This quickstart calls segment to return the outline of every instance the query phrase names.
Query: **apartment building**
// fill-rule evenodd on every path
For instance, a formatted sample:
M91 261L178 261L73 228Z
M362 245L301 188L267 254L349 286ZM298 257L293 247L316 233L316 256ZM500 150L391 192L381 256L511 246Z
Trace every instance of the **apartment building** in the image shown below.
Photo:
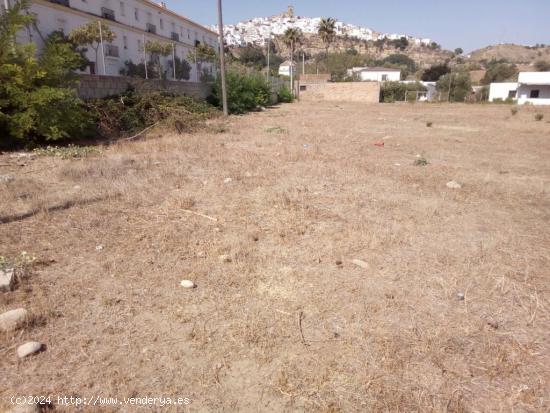
M74 29L90 22L99 20L110 28L116 35L116 39L111 43L103 43L103 56L100 50L98 62L94 50L88 50L87 57L92 63L86 72L93 74L118 76L128 60L137 64L144 62L145 57L143 47L147 41L159 41L173 44L173 51L176 56L189 62L192 68L190 81L199 81L201 72L205 70L214 75L216 69L210 64L202 64L186 59L189 53L197 44L208 44L218 51L218 40L215 32L167 8L165 3L158 3L148 0L33 0L29 12L36 16L36 24L18 36L18 41L25 43L31 42L36 44L39 51L43 47L44 39L53 31L60 30L68 34ZM172 56L161 59L168 77L172 77L171 62ZM7 5L17 0L1 0Z

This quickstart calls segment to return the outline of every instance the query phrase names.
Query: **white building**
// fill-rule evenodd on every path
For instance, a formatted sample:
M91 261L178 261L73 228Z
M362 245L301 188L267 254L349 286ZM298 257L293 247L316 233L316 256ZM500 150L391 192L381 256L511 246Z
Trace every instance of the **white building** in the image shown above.
M518 78L518 82L510 83L492 83L490 86L489 101L492 102L498 99L505 100L509 98L514 100L519 104L550 105L550 72L521 72Z
M522 104L529 103L535 105L550 105L550 72L521 72L518 79L517 100L518 104Z
M279 75L283 76L287 76L290 77L291 73L291 67L295 75L296 71L295 73L296 68L296 64L293 62L288 61L284 61L279 67Z
M401 71L398 69L379 67L356 67L347 70L348 77L349 76L357 75L361 81L376 81L380 82L391 81L400 81L401 75Z
M36 43L39 53L46 37L54 31L62 30L67 35L74 29L90 22L99 20L116 34L116 39L111 43L104 43L104 58L100 53L96 63L95 51L88 47L87 57L91 63L87 73L118 76L126 61L131 61L137 64L144 62L143 46L148 41L158 41L173 44L174 55L184 60L190 51L199 43L210 45L217 51L218 47L217 33L168 9L164 3L159 4L148 0L32 0L29 12L36 16L36 25L18 36L18 41L24 43ZM190 60L191 69L190 81L199 81L203 69L214 73L212 65L200 65ZM167 56L162 62L168 76L172 78L172 56ZM11 4L16 0L4 0Z
M518 84L514 82L514 83L507 82L509 83L491 83L490 87L489 96L489 101L493 102L496 100L502 100L504 101L508 99L516 99Z

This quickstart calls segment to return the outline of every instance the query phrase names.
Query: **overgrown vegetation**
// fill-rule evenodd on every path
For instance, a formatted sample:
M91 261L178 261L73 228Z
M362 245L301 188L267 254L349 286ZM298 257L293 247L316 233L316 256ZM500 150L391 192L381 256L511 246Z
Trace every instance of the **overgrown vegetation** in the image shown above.
M33 23L34 17L26 12L30 2L26 0L14 4L8 11L0 15L0 146L6 147L40 141L56 140L84 135L92 127L92 119L86 110L81 100L77 97L73 87L73 71L82 67L85 62L73 43L57 32L52 33L46 40L44 49L41 56L37 57L34 44L18 44L15 40L16 33Z
M162 123L166 127L181 133L192 129L201 121L214 116L218 112L206 102L196 100L190 97L173 95L159 92L144 94L137 94L130 91L123 95L106 99L95 100L88 102L88 107L95 120L97 131L101 136L111 138L134 134L149 126Z
M33 152L34 153L39 156L44 156L55 157L63 159L68 159L81 158L101 154L101 150L97 147L93 146L78 146L70 144L67 146L50 146L35 148Z
M481 81L481 84L488 85L495 82L517 81L518 70L515 64L511 64L501 61L494 60L487 63L487 71L485 75Z
M263 76L259 73L246 73L235 70L229 70L226 76L228 107L230 113L235 114L240 114L267 106L271 103L271 91L270 87ZM209 98L209 102L218 107L222 106L221 89L221 83L219 79L213 86L212 94Z
M419 82L412 83L390 82L386 82L382 84L380 92L380 102L387 103L392 103L398 101L402 101L409 100L410 97L413 102L416 98L416 94L410 94L409 92L425 91L428 89Z
M437 81L436 87L439 92L448 96L448 100L452 102L464 102L471 93L471 82L469 74L465 72L460 73L450 73L443 76Z
M542 121L544 117L545 116L541 113L536 113L535 116L535 120L538 121Z

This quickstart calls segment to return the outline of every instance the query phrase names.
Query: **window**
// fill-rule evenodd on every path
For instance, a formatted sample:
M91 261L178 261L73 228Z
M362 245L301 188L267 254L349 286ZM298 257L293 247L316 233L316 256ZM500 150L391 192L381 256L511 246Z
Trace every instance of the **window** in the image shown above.
M383 74L382 77L382 81L387 81L388 77L388 76L387 74Z
M123 38L123 45L124 49L128 49L128 39L126 35L124 35Z
M138 50L141 51L143 51L142 42L142 40L138 39L137 42L138 46Z
M134 11L135 19L137 21L139 21L139 11L136 7Z
M512 98L512 99L516 98L517 92L516 90L510 90L508 94L508 98Z
M540 94L540 90L531 90L530 94L530 98L534 99L538 99Z
M121 16L125 16L125 6L124 2L121 1L120 4L120 12Z
M160 19L160 23L159 25L161 30L164 30L164 23L162 18Z

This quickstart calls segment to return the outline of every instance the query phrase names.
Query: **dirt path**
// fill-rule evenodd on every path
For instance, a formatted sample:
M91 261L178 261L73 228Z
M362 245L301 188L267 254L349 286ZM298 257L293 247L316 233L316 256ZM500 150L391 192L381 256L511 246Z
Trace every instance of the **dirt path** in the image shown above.
M142 407L143 411L238 412L317 411L321 412L400 411L550 411L549 269L550 265L550 111L544 109L545 121L534 121L535 108L523 108L513 117L508 106L440 105L369 105L300 103L231 119L222 127L188 136L168 136L109 148L100 156L77 160L38 158L23 161L25 166L0 166L0 174L13 174L15 181L0 183L0 217L17 217L0 225L0 255L14 257L25 251L38 257L38 264L15 292L0 294L0 312L23 306L34 314L26 329L0 335L0 411L12 395L40 395L92 397L187 397L193 402L185 407ZM19 362L14 352L18 344L35 339L48 345L44 352ZM136 406L125 405L90 407L87 411L136 411ZM187 291L178 285L182 279L193 279L199 287ZM74 406L62 407L54 398L55 411L74 411ZM15 164L8 154L0 156L0 164ZM459 190L446 187L449 180L463 185ZM365 261L367 269L352 263L353 259ZM220 260L220 255L230 255L231 263ZM372 144L383 139L383 148ZM215 221L186 211L207 215Z

